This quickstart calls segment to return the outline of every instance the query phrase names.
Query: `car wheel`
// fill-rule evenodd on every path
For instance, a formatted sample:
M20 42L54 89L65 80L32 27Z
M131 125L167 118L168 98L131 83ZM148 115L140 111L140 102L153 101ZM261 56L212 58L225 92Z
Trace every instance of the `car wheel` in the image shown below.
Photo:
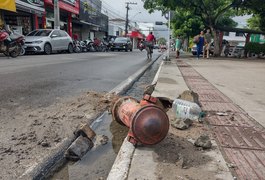
M128 48L126 48L125 51L128 52Z
M129 50L132 52L132 49Z
M68 46L68 53L73 53L73 46L74 45L70 44Z
M51 54L52 50L52 48L50 44L46 43L44 46L44 53L48 55Z

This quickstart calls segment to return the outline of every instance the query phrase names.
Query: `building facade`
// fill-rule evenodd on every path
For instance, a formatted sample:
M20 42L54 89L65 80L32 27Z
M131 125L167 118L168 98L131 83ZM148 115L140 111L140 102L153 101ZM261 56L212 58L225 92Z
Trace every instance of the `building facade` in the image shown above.
M78 39L83 40L90 38L90 39L94 39L94 37L102 38L108 34L108 16L101 13L101 8L102 4L101 0L59 0L60 18L60 29L65 30L72 38L74 34ZM0 9L1 18L4 22L4 24L10 27L19 33L26 35L31 31L35 29L45 28L50 29L54 29L54 0L16 0L16 12L9 11Z

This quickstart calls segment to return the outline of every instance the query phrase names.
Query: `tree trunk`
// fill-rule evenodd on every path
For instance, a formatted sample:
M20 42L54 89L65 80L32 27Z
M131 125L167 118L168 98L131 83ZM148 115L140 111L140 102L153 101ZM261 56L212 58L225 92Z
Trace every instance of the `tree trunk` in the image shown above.
M211 28L213 33L214 39L214 51L213 55L216 57L220 56L221 52L220 43L220 31L213 28Z

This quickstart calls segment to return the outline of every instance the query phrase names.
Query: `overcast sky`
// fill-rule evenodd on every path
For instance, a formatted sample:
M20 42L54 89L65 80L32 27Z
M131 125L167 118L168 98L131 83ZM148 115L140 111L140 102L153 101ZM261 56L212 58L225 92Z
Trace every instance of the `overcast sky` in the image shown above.
M149 22L162 21L166 21L164 17L161 16L161 12L157 12L150 14L149 14L147 10L145 10L143 6L143 2L140 0L102 0L102 2L103 6L107 6L111 9L116 11L118 13L125 18L126 12L126 6L125 2L135 2L138 4L136 5L130 5L129 16L129 20L139 22ZM142 13L139 13L140 12Z

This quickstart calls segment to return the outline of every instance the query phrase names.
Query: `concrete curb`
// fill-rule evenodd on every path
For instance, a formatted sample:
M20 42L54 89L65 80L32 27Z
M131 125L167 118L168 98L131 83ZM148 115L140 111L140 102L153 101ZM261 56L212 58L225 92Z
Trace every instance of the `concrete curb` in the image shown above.
M52 152L50 156L48 157L43 158L42 161L26 170L19 178L20 179L27 179L40 180L44 179L52 172L56 169L63 165L66 161L64 157L64 153L70 145L74 142L77 137L73 134L72 136L64 140L62 144L53 152ZM138 80L153 63L161 57L161 54L159 54L156 59L155 59L151 61L132 75L117 86L108 93L111 93L122 94L126 92L134 83L134 82ZM104 112L103 112L92 118L95 120L101 116Z
M118 154L112 167L107 178L107 180L126 180L128 176L129 170L131 163L132 158L135 150L135 146L133 146L129 141L128 143L127 138L126 136ZM159 74L164 63L163 61L162 61L156 74L153 80L152 84L155 84L158 80Z

